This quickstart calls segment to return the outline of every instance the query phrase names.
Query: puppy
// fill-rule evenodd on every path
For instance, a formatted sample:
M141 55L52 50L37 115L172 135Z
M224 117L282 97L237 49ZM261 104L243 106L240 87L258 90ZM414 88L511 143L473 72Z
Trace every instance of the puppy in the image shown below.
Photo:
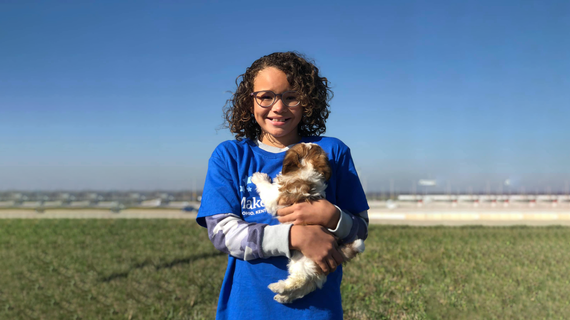
M267 174L261 173L254 173L251 180L256 186L261 199L265 205L267 211L271 214L276 215L278 209L303 201L311 202L325 197L326 182L331 177L331 169L328 162L328 157L322 148L316 144L310 143L299 143L287 151L283 164L282 172L275 178L273 184ZM323 286L326 281L326 276L313 261L303 256L300 251L294 251L288 265L289 277L269 285L269 289L276 293L274 299L281 303L290 303ZM340 248L346 262L364 251L364 242L359 239L352 243L341 245Z

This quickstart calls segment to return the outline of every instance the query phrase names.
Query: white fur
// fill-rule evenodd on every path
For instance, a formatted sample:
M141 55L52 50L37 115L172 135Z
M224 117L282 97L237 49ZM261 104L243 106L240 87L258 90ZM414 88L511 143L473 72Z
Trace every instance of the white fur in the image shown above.
M274 295L275 300L281 303L290 303L297 299L301 298L318 288L320 289L326 281L326 275L318 272L317 265L311 260L298 251L294 251L291 259L288 265L289 277L285 280L281 280L275 283L269 285L269 289L278 294Z
M363 240L359 239L356 239L352 244L354 250L360 253L364 252L365 248L365 245Z
M288 265L289 276L288 278L269 285L269 289L276 293L274 299L281 303L290 303L323 286L327 279L326 275L320 273L316 263L303 255L300 251L293 251L293 254ZM310 180L316 183L317 187L311 193L304 196L309 197L325 197L325 190L327 186L323 175L313 169L311 162L302 158L303 169L297 171L295 175L278 175L273 184L267 174L263 173L254 173L252 177L252 181L256 186L261 199L265 205L266 209L270 214L275 215L279 209L283 207L277 204L277 200L279 196L279 187L282 183L297 179ZM343 251L351 252L353 257L354 252L364 252L364 242L359 239L352 243L341 246L341 251L345 256L346 259L350 258Z
M264 173L257 172L252 175L251 181L255 184L257 188L256 188L264 204L266 209L270 214L275 215L281 207L277 204L277 200L279 196L278 184L272 184L270 179L268 175Z

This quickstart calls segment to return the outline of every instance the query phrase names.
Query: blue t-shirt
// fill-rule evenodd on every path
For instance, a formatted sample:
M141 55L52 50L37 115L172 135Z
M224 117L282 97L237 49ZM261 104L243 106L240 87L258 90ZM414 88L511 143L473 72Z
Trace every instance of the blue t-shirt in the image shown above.
M246 261L229 256L228 263L218 302L217 319L343 319L343 312L341 303L340 286L342 275L342 266L328 276L327 281L323 287L290 304L282 304L273 300L274 294L267 285L288 278L287 257L275 257ZM272 153L261 149L248 138L241 141L234 140L222 142L214 151L209 161L208 170L197 221L202 226L206 226L204 217L220 214L233 213L250 223L279 224L279 221L267 212L251 180L252 174L256 172L266 173L273 179L280 173L285 153ZM368 210L366 198L354 166L349 148L339 139L327 137L303 137L301 142L312 142L321 146L328 155L332 173L326 191L326 199L347 212L356 213Z

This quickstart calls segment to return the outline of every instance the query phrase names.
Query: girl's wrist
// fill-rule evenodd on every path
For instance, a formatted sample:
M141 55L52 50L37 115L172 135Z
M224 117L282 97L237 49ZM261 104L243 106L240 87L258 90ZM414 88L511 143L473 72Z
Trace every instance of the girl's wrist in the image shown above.
M336 206L329 202L329 204L333 213L331 215L332 218L330 219L328 224L327 224L326 228L333 230L337 228L339 222L341 217L341 213L340 209Z
M293 225L292 225L290 229L289 242L289 246L291 250L300 250L299 240L298 233L300 230L299 228L303 226Z

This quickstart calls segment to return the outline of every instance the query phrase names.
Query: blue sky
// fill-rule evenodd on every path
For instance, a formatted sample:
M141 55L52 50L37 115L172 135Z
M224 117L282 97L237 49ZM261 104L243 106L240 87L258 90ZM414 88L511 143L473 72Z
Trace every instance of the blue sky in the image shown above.
M313 60L333 85L332 111L326 135L338 137L350 146L366 191L386 191L392 179L397 190L412 190L418 179L436 179L441 190L466 192L471 189L498 191L509 178L511 190L530 192L565 189L570 178L569 126L570 122L570 3L566 1L517 1L339 1L76 1L1 1L0 6L0 190L165 189L202 189L209 156L219 142L233 138L227 129L222 129L222 108L235 87L235 79L257 58L276 51L297 50Z

